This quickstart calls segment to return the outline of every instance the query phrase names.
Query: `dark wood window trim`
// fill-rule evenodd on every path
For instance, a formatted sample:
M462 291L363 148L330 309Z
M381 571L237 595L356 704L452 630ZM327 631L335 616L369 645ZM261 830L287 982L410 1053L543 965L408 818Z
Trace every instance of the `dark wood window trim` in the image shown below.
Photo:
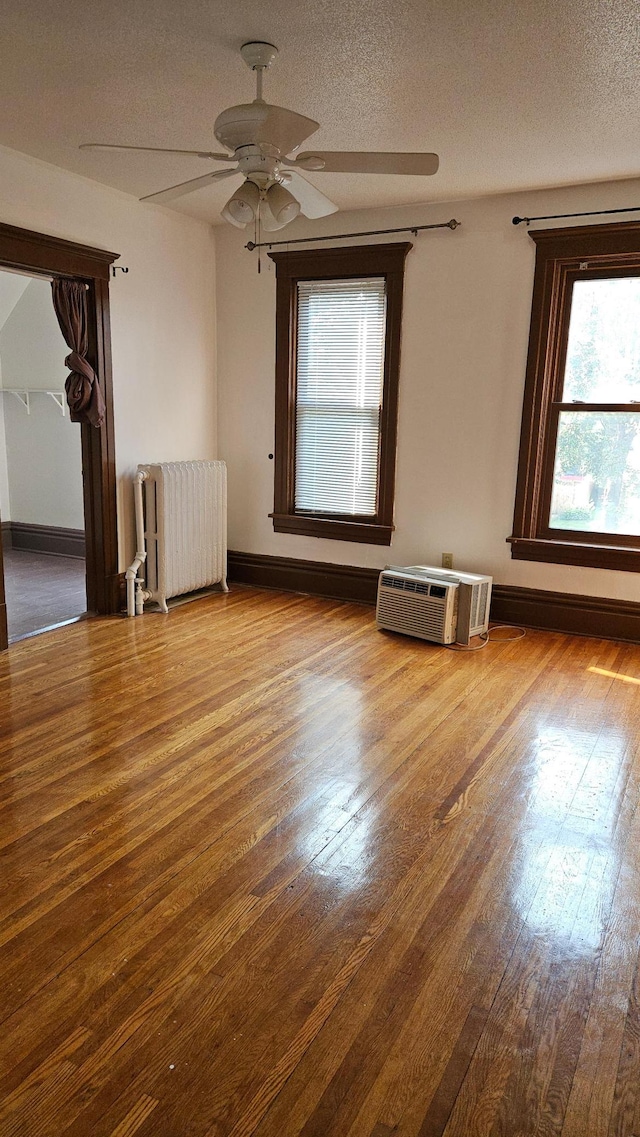
M512 558L629 571L640 571L640 537L579 531L551 529L548 524L552 490L558 416L560 412L573 284L575 280L640 274L640 221L534 231L529 234L536 245L536 261L513 530L509 539ZM615 404L608 409L639 409ZM598 409L595 405L585 404L585 409Z
M393 526L399 365L404 271L404 263L412 243L401 243L276 253L269 254L276 264L277 288L276 315L276 376L274 509L272 514L274 530L278 532L390 546ZM296 342L297 286L300 280L367 277L385 277L387 302L384 377L381 419L377 513L373 518L299 513L295 509Z
M116 483L109 307L110 266L119 254L78 244L48 235L0 224L0 268L11 268L53 276L58 275L85 281L88 287L89 360L101 385L106 407L105 421L100 429L81 424L87 579L87 607L90 612L107 615L120 610L120 581L118 573ZM6 613L0 582L0 648L6 646ZM2 563L0 554L0 577L2 577Z

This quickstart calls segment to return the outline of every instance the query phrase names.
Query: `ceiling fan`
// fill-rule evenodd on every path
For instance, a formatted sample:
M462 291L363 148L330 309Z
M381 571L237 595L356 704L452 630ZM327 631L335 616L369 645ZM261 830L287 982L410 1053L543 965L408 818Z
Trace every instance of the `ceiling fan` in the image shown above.
M278 48L265 42L247 42L239 51L246 65L256 72L257 90L254 102L227 108L216 118L214 136L230 153L93 143L81 144L81 150L141 151L196 156L210 161L233 162L233 167L211 172L145 196L141 201L168 202L221 179L241 175L244 179L221 211L224 219L241 229L257 218L264 231L274 231L285 226L300 213L309 218L318 218L335 212L338 207L302 175L299 171L375 174L431 175L437 172L439 160L435 153L420 153L308 151L297 153L301 144L319 128L319 123L288 109L268 104L262 97L263 73L277 57Z

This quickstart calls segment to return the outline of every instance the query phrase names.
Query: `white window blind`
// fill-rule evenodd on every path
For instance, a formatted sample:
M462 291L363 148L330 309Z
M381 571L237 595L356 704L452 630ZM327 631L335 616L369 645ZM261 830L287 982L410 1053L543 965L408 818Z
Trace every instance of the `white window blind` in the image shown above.
M380 417L383 390L386 311L385 277L362 279L338 279L298 281L295 510L344 515L375 516L377 507Z

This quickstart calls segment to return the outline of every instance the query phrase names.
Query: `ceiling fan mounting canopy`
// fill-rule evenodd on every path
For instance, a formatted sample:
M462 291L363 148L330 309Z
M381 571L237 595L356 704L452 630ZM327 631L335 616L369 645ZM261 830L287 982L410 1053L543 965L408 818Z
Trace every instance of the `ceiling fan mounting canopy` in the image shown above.
M438 155L430 153L404 153L309 151L297 153L301 144L319 128L319 123L292 110L267 103L262 96L263 75L278 56L278 48L264 41L249 41L240 47L240 54L247 66L256 73L256 98L252 103L240 104L222 111L215 120L214 136L229 153L97 143L82 144L81 149L110 150L132 150L187 155L211 161L233 163L233 167L211 172L145 196L142 201L168 202L223 178L241 175L245 179L222 209L222 217L242 229L257 217L266 230L280 229L301 213L311 219L334 213L338 207L302 175L300 171L367 174L395 174L421 176L435 174L439 165Z
M268 69L278 56L278 49L275 45L262 41L247 41L240 49L240 55L250 69L255 70L259 68L264 69Z

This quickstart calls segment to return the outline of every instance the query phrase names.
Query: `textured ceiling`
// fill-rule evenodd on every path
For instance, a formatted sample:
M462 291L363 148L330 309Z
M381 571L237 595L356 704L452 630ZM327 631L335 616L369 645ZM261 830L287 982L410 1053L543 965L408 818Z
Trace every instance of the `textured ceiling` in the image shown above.
M25 0L4 6L0 60L0 143L139 196L206 172L206 165L196 158L78 152L80 141L99 141L190 148L216 148L212 124L223 107L253 99L253 78L236 52L247 39L267 39L281 51L265 82L265 97L322 122L310 145L325 149L434 150L441 155L440 173L430 178L315 174L309 177L344 209L467 197L492 192L634 176L640 174L640 10L636 0L414 0L196 0L113 0L100 4L83 0ZM216 222L231 185L227 181L172 203L172 208Z

